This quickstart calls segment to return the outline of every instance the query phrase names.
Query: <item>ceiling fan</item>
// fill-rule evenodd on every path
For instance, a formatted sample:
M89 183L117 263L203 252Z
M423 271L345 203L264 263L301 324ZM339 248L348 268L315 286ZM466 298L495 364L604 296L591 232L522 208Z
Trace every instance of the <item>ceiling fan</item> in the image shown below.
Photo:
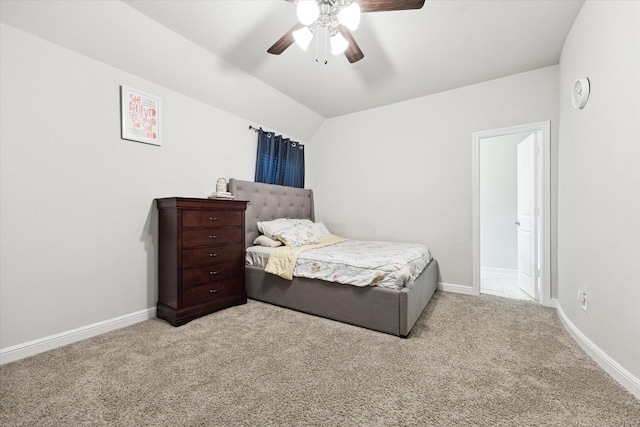
M364 55L351 33L358 27L361 13L419 9L423 7L425 0L284 0L297 5L297 15L300 22L296 24L269 48L267 52L275 55L279 55L295 42L306 51L316 31L324 29L328 36L332 55L343 53L351 64L363 59Z

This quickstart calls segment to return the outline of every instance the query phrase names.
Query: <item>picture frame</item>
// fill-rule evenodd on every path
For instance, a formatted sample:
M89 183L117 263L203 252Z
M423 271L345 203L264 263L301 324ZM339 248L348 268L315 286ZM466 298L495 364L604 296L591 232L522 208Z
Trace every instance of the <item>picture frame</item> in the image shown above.
M121 139L159 146L161 146L161 99L157 96L151 95L121 84L120 89L121 113Z

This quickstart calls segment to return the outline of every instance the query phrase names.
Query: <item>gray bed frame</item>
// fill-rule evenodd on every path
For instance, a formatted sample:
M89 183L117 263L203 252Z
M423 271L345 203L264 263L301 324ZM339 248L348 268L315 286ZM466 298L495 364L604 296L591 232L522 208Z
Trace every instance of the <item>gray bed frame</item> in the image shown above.
M358 287L305 278L295 278L290 281L265 272L263 268L247 265L245 279L248 298L386 333L406 338L437 288L439 274L437 261L433 259L417 279L413 287L399 290L379 287ZM307 218L315 221L313 195L312 190L238 180L231 177L229 184L229 190L237 200L248 201L245 223L245 245L250 246L259 234L256 222L282 218Z

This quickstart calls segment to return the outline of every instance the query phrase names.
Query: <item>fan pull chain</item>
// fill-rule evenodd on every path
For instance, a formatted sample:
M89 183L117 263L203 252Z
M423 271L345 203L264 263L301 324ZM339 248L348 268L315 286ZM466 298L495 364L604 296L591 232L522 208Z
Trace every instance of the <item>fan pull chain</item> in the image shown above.
M328 59L327 50L327 44L329 33L328 29L325 26L324 30L325 34L323 40L324 38L324 48L323 52L324 58L323 64L326 65L327 65L328 62L327 57Z
M320 39L319 29L320 28L316 27L316 35L315 39L316 49L315 61L318 62L319 62L318 55L319 57L319 37Z
M326 66L328 62L327 57L327 33L326 29L324 29L324 33L322 38L324 39L324 59L321 61L319 57L320 53L319 44L320 35L319 32L319 28L318 28L316 40L316 56L315 60L318 64L322 62Z

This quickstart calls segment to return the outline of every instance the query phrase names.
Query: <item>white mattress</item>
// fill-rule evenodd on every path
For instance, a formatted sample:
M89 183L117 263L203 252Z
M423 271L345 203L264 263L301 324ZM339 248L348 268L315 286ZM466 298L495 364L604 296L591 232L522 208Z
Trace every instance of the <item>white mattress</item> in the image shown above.
M429 249L425 245L408 243L349 240L335 244L302 252L298 257L293 276L310 278L363 287L368 286L377 286L398 289L405 287L412 287L414 281L432 259ZM265 267L270 253L273 248L258 246L253 246L247 249L246 261L248 265Z

